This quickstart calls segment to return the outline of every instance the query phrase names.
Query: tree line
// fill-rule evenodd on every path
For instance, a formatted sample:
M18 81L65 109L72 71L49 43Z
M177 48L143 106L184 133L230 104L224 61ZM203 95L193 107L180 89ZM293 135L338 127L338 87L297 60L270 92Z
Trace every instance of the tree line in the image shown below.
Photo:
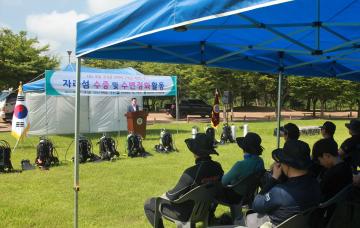
M180 99L193 98L200 98L211 104L213 101L215 89L221 91L231 91L234 99L234 106L239 107L257 106L275 108L277 99L278 76L251 72L246 72L193 65L153 63L126 61L109 61L85 59L83 65L102 68L120 68L131 67L147 75L176 75L178 80L178 93ZM305 110L314 112L319 111L321 115L326 111L354 110L360 114L360 83L330 78L285 76L282 83L282 107L297 110ZM8 29L0 29L0 89L18 86L19 81L27 82L42 73L47 69L59 69L60 58L49 54L49 45L41 46L37 38L29 38L26 32L22 31L15 33ZM165 103L173 102L174 98L164 97L150 97L146 99L147 104L152 110L163 107Z

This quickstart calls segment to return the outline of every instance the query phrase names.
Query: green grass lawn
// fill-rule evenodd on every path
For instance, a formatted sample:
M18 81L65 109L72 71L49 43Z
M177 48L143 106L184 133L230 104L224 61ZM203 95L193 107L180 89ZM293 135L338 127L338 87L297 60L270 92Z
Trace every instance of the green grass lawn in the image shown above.
M145 149L154 155L147 158L122 158L114 162L89 163L80 165L79 220L79 227L150 227L143 212L143 203L148 197L160 195L175 185L184 169L194 164L193 156L184 143L184 139L191 137L191 127L197 125L203 133L206 124L183 123L173 124L157 124L148 126L148 134L146 139L143 143ZM73 135L66 136L51 136L63 165L54 167L48 171L32 170L19 173L0 175L0 217L1 227L71 227L73 223L73 164L71 160L74 147L72 143L65 160L65 153L73 139ZM256 132L261 135L265 149L263 157L267 167L272 163L271 152L276 146L276 138L273 133L275 122L252 122L248 124L251 131ZM20 170L20 161L27 158L33 163L36 153L36 146L38 142L38 137L28 137L12 154L12 161L15 168ZM221 163L225 172L229 170L233 163L242 158L242 152L235 143L217 147L220 156L213 156L213 158ZM167 154L159 154L154 151L154 145L159 143L160 128L166 128L172 132L178 152ZM339 144L349 136L343 120L333 121L337 126L335 138ZM113 134L119 144L118 149L121 154L125 153L125 133ZM323 124L324 120L303 120L299 121L291 121L301 126L314 126ZM301 136L301 139L307 142L311 145L322 136L317 135L313 136ZM14 147L15 139L11 137L9 133L0 133L0 139L5 139ZM101 134L94 134L90 136L94 146L94 152L98 153L96 142ZM224 207L218 207L217 216L228 209ZM218 139L221 131L220 127L216 134ZM242 135L241 130L238 129L238 136ZM237 127L242 124L236 123Z

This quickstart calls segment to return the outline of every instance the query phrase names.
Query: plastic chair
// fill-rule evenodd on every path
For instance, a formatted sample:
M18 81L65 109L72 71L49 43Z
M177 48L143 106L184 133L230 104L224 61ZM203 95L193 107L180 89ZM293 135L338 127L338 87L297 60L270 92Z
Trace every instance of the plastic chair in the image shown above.
M310 208L301 213L295 215L289 218L280 224L274 227L279 228L309 228L311 227L310 222L310 217L312 213L317 207L312 207L314 208Z
M218 202L221 204L230 207L231 213L233 220L240 219L241 219L242 215L242 206L246 204L250 206L253 201L255 196L258 191L260 185L261 179L263 176L265 172L265 170L261 170L247 176L239 180L235 183L234 184L225 186L225 188L230 189L240 196L242 196L240 202L238 202L234 204L230 204L223 202Z
M325 208L333 204L337 203L341 201L344 201L350 192L353 186L354 185L350 184L346 186L343 189L330 199L328 201L321 203L320 202L319 208Z
M178 228L182 227L185 228L190 228L198 222L203 222L204 224L203 228L208 226L208 219L210 206L219 190L221 185L220 183L213 183L201 185L191 190L176 200L172 201L158 197L156 200L155 222L154 227L158 228L161 217L162 217L175 223ZM187 221L180 221L170 217L162 213L162 206L164 203L169 204L176 204L180 205L191 200L194 204L190 215Z

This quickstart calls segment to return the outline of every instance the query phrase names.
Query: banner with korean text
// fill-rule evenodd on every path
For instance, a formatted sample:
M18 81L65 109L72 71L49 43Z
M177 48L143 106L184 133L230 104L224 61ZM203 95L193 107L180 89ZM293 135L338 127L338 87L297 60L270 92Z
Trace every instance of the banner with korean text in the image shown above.
M83 96L176 96L177 90L177 76L164 76L142 75L130 75L106 73L94 73L82 72L81 75L80 94ZM46 95L55 96L74 96L76 88L76 76L75 72L57 71L45 71L46 85Z

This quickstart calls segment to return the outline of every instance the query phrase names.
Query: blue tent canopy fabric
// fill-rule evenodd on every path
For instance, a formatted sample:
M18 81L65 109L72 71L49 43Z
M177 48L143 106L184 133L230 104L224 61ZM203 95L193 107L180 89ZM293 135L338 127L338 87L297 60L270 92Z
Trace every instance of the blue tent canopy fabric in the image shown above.
M130 67L129 68L113 69L102 69L90 67L82 67L81 70L82 72L99 73L112 73L116 74L135 75L143 75L143 74L136 70ZM29 83L23 85L23 91L26 92L44 92L45 90L45 78ZM74 64L68 64L67 66L62 69L62 71L67 71L71 72L74 71L75 73L76 65Z
M199 64L207 66L268 73L275 73L282 72L289 75L314 76L327 77L360 81L360 0L310 0L278 1L199 0L165 1L138 0L124 7L115 9L79 22L77 28L76 56L84 58L115 59L190 64ZM246 11L253 8L256 10Z

